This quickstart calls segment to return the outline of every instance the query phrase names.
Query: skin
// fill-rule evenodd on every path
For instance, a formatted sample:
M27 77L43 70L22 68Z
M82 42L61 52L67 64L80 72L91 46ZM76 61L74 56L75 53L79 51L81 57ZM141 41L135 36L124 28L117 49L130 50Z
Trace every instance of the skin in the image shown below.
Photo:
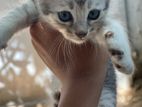
M73 44L66 40L62 43L63 45L60 45L60 49L57 40L55 43L56 38L61 41L63 37L60 33L43 22L32 25L30 30L33 44L36 50L39 55L43 60L45 63L59 79L60 80L62 85L61 96L59 103L59 107L97 107L99 99L106 73L106 69L108 58L108 54L106 49L104 46L96 45L95 45L88 41L86 44L82 45L77 45ZM71 51L71 55L67 54L64 53L65 49L64 45L66 45L70 44L72 48ZM55 48L51 55L51 49Z

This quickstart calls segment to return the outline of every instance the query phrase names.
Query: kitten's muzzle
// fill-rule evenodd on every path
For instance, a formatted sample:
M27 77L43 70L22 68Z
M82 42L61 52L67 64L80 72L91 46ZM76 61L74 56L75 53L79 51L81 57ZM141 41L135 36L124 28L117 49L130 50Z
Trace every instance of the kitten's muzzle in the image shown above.
M87 32L81 31L79 32L75 32L75 35L81 39L85 37L86 35L87 37Z

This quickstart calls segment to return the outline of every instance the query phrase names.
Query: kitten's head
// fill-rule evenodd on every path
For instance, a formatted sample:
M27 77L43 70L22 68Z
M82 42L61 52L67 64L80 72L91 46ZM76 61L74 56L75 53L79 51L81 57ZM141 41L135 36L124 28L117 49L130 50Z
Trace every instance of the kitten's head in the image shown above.
M78 44L82 43L91 38L95 36L96 33L97 35L100 31L103 25L103 19L105 15L105 12L108 8L109 0L38 0L38 6L40 10L41 14L41 17L47 22L55 28L62 33L65 38L73 42Z

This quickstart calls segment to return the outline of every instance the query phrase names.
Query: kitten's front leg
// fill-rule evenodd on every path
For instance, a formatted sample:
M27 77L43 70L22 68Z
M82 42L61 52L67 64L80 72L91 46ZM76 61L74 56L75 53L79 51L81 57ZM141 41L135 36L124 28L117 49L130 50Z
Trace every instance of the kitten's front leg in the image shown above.
M1 16L0 19L0 51L3 48L5 48L8 41L12 36L12 35L18 31L23 29L23 28L27 27L32 23L37 20L38 16L37 10L33 1L34 0L28 0L28 2L24 3L21 5L17 7L9 12L4 16Z
M116 89L116 77L112 64L111 60L110 62L109 60L107 70L107 74L105 80L103 88L100 99L98 107L116 107L117 103L116 105L116 98L117 94Z
M100 102L98 106L99 107L116 107L116 91L115 93L113 89L111 89L104 87L102 91L101 97L100 98Z
M106 43L108 45L109 51L111 54L111 58L115 68L120 71L124 73L129 74L133 72L135 68L132 58L131 54L131 50L129 41L128 36L122 24L117 20L111 19L107 19L106 22L106 26L104 32Z

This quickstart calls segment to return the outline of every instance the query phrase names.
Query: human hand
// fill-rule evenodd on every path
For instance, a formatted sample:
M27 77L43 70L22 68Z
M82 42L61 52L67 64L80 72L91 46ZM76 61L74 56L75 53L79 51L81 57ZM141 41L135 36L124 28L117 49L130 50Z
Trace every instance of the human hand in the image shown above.
M64 107L93 107L97 106L98 101L103 84L105 77L106 73L106 69L108 57L108 55L107 51L105 47L100 45L96 45L90 42L86 42L85 44L80 45L76 45L72 43L71 43L67 40L65 40L63 36L57 31L48 25L44 23L38 23L32 26L31 27L31 32L33 45L40 56L47 65L59 79L61 81L62 85L62 95L60 101L59 107L61 106Z

